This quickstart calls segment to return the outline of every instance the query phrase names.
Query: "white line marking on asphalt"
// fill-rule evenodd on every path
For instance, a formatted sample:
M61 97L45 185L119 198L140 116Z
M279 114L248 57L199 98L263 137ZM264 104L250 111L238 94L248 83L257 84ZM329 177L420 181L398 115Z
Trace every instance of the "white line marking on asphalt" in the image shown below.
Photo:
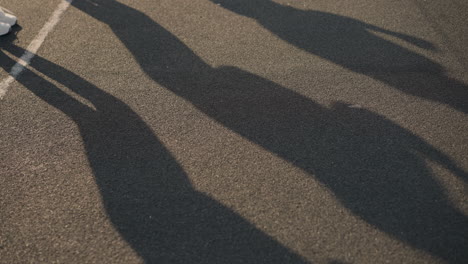
M42 28L26 49L25 53L21 56L17 62L10 71L9 76L0 83L0 99L3 99L9 87L21 73L29 63L43 43L48 34L50 33L57 24L61 18L63 14L68 8L73 0L63 0L57 7L49 19Z

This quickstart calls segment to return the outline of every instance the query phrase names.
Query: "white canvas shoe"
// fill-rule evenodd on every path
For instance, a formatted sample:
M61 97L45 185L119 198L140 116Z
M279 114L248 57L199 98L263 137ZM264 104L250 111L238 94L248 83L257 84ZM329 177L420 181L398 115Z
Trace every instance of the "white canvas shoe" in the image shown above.
M6 13L0 6L0 22L8 24L11 26L15 25L17 21L17 17L9 13Z
M0 22L0 36L7 34L11 31L11 27L10 25L6 23Z

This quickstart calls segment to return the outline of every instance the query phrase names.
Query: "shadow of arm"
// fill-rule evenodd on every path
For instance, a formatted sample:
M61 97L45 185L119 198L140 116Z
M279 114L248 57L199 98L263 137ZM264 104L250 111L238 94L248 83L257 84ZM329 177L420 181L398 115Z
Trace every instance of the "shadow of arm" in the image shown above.
M426 157L440 165L451 172L456 176L462 179L465 183L468 182L468 173L462 168L453 161L450 157L426 143L423 143L417 150L423 154Z
M404 34L402 33L396 32L378 27L377 26L365 23L365 27L370 30L383 33L391 36L396 37L407 42L416 46L427 50L438 51L437 47L430 42L423 39Z

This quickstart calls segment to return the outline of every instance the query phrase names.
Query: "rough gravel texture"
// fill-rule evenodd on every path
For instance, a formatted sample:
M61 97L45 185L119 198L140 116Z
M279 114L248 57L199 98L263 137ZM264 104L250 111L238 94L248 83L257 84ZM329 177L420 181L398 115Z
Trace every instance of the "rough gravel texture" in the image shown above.
M308 0L75 0L31 63L0 102L0 263L324 263L328 264L391 263L468 263L468 28L466 24L468 1ZM0 81L7 77L10 69L61 1L0 0L0 5L16 12L20 21L13 34L0 38Z

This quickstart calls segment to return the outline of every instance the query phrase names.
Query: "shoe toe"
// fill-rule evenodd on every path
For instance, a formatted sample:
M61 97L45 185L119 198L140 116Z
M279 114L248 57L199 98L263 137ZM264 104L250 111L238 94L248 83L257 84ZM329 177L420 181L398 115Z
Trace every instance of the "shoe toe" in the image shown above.
M17 21L17 17L11 14L3 12L3 10L0 10L0 22L8 24L11 26L15 25Z
M10 25L6 23L0 22L0 36L5 35L11 32L11 27Z
M16 16L10 15L11 14L6 14L5 17L5 21L2 21L10 25L11 26L15 25L17 21L17 20Z

